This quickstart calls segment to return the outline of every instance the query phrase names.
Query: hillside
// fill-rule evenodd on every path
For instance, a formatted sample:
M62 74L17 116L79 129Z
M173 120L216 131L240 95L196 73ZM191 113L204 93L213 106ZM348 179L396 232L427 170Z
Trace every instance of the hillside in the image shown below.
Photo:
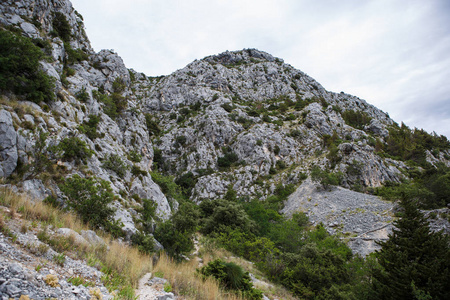
M346 242L355 254L367 255L380 247L375 242L388 239L397 210L394 201L406 196L417 199L422 209L441 209L430 213L435 216L434 229L450 230L447 206L450 202L450 144L446 137L397 124L389 115L356 96L328 91L305 73L263 51L252 49L221 53L197 60L167 76L151 77L126 67L119 55L111 50L94 51L84 30L83 19L68 0L5 0L0 5L0 92L0 174L2 186L60 208L71 208L93 228L106 230L114 236L158 252L167 243L165 226L184 226L185 233L200 228L208 235L208 203L238 210L243 207L252 220L242 226L255 223L261 236L271 236L259 221L257 211L260 204L274 215L266 220L268 228L299 214L308 217L308 226L320 228ZM190 247L192 241L182 240L180 247ZM184 224L177 215L187 216ZM188 224L192 216L195 224Z

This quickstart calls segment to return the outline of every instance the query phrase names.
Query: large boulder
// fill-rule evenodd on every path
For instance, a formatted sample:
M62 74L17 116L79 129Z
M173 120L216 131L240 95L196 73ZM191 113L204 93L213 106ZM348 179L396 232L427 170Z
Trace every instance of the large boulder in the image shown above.
M14 171L17 166L18 157L17 146L17 135L13 125L12 117L10 113L5 110L1 110L0 113L0 177L8 177Z

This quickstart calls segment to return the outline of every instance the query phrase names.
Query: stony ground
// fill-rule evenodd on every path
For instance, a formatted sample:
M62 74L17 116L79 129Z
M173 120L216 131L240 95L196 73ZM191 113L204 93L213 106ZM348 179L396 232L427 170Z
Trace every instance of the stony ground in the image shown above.
M378 248L375 242L386 239L392 228L393 215L392 210L394 206L391 202L383 201L378 197L362 193L355 192L341 187L333 187L328 190L322 188L308 179L289 197L282 212L287 215L291 215L298 211L306 212L311 222L318 225L321 221L329 232L335 234L339 234L348 239L348 243L354 253L366 255L372 252Z
M57 264L57 258L62 256L46 244L40 241L37 236L43 227L40 223L32 223L22 219L19 213L11 214L8 208L0 206L0 211L5 217L3 228L0 232L0 300L23 299L25 295L34 300L55 299L80 299L99 300L113 299L114 292L110 294L102 282L103 273L96 268L88 265L85 260L73 259L67 255L63 255L64 259L63 264ZM174 293L165 293L164 289L167 279L152 277L152 273L147 273L139 282L135 295L142 300L160 300L175 299ZM59 236L73 234L76 241L88 243L88 241L70 229L66 228L53 229L49 227L46 233L51 236ZM74 278L83 278L85 284L76 285L70 280ZM102 238L95 236L97 240Z

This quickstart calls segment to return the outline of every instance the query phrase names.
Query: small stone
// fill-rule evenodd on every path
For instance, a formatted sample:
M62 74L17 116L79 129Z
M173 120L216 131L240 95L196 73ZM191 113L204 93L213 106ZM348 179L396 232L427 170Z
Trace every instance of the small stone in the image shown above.
M166 294L159 296L155 297L158 299L156 300L163 300L174 299L174 294L172 293L166 293Z

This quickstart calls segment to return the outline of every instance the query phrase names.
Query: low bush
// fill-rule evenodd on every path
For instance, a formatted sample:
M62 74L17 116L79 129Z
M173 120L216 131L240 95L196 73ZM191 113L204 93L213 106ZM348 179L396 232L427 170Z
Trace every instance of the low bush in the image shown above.
M153 118L151 114L146 113L145 115L146 125L150 136L157 136L160 134L161 130L158 124Z
M52 23L53 29L61 39L65 42L70 42L71 36L71 27L64 14L59 12L56 12L53 19Z
M327 170L323 170L318 167L319 166L314 166L311 171L311 177L312 181L320 183L324 189L330 189L331 186L335 186L339 185L342 179L342 173L338 172L339 173L333 173Z
M218 280L221 285L226 289L231 290L238 291L247 299L253 299L255 300L262 299L262 292L254 288L249 273L244 271L241 267L236 264L232 262L225 262L220 259L216 259L205 266L199 269L198 268L198 273L202 275L204 278L208 277L212 277Z
M114 154L110 154L104 162L103 161L102 167L103 167L110 170L114 172L121 178L122 178L126 175L126 171L130 168L128 166L118 155Z
M59 186L68 199L67 204L71 208L79 215L83 222L87 223L94 228L102 228L107 229L114 223L113 219L114 209L109 206L115 198L108 182L94 177L88 178L83 178L78 175L74 175L73 177L66 179L64 183Z
M360 111L351 110L347 110L341 113L342 117L347 125L351 126L358 129L364 129L364 126L368 125L372 119L366 112Z
M226 169L230 168L232 165L238 162L239 158L236 153L233 152L230 148L226 148L224 151L224 156L218 158L217 162L219 168Z
M44 59L44 54L40 48L34 45L31 40L20 35L17 35L5 30L0 29L0 90L5 91L10 91L20 96L24 96L28 100L36 103L47 102L47 103L55 99L53 90L54 84L54 80L41 70L39 61Z
M94 152L90 149L89 149L86 143L77 137L70 137L62 140L59 144L57 148L63 152L62 158L66 160L74 160L78 163L81 162L85 162L85 160L91 157Z
M99 137L101 137L101 135L97 133L97 129L98 125L101 120L100 116L94 115L89 115L89 119L88 121L84 121L83 124L78 127L79 130L86 135L89 139L94 140Z

